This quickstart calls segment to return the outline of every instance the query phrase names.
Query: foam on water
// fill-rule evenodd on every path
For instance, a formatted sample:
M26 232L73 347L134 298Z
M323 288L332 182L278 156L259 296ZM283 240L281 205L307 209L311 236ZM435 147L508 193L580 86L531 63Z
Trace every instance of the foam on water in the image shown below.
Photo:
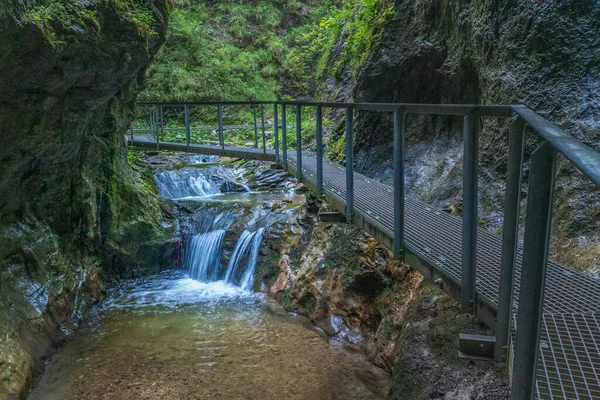
M210 302L236 300L245 300L258 301L262 298L261 294L251 292L240 287L221 280L209 282L202 282L191 278L181 271L166 271L158 276L146 279L135 280L122 285L112 290L109 299L104 303L103 310L120 309L134 309L157 308L176 309L184 306Z

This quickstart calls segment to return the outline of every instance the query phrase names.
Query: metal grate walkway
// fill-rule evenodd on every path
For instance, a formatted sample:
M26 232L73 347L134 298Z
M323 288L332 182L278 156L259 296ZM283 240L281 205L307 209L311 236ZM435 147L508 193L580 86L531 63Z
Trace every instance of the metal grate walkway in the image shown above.
M538 399L600 399L600 286L600 281L573 270L557 262L549 260L546 281L544 316L537 377ZM462 222L460 218L435 209L417 200L406 198L405 213L405 231L407 248L453 278L458 285L461 281L461 246ZM394 198L392 188L355 172L354 176L355 194L355 212L392 236L394 224ZM478 229L477 274L477 291L494 309L497 305L502 241L500 237L483 229ZM345 168L324 159L323 168L324 190L333 194L341 200L345 201ZM302 165L303 177L316 183L316 156L303 150ZM520 250L517 257L516 283L514 299L515 315L518 308L518 293L522 255ZM287 154L291 165L296 166L295 154Z
M543 322L536 382L537 399L600 399L600 282L550 259L547 272ZM461 252L462 219L431 207L417 200L406 198L405 211L405 232L406 248L460 286L461 280L462 257ZM394 222L394 189L354 172L355 212L388 236L393 238ZM479 299L493 309L497 308L502 241L500 237L483 229L477 229L477 291ZM224 146L190 145L191 152L255 159L275 160L274 151ZM323 166L323 188L326 193L345 204L346 169L325 159ZM317 164L315 152L302 151L302 179L316 185ZM148 136L134 136L133 147L156 149L156 141ZM514 302L515 315L518 308L518 294L522 253L518 250ZM186 151L186 144L159 142L160 148L165 150ZM296 169L296 155L288 152L289 168Z

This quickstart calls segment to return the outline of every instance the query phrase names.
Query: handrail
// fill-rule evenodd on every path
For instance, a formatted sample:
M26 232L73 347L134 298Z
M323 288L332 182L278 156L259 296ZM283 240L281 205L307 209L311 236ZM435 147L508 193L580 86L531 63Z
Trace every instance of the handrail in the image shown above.
M345 109L352 108L356 110L369 111L385 111L394 112L403 107L406 113L421 114L452 115L465 116L477 108L480 115L485 116L510 117L512 114L512 105L488 105L466 104L428 104L406 103L370 103L338 102L291 101L220 101L222 102L209 101L201 102L139 102L138 105L153 105L163 107L199 106L238 105L271 105L278 104L294 106L298 105L302 106Z
M599 187L600 187L600 155L595 150L579 141L531 109L523 105L487 105L465 104L427 104L405 103L369 103L337 102L291 101L202 101L198 102L139 102L138 105L165 107L237 105L282 105L348 109L367 111L395 112L402 109L405 114L422 114L467 116L476 109L479 116L510 117L515 113L522 118L543 138L547 141Z
M548 141L551 145L597 185L600 187L600 155L590 147L584 144L529 108L523 105L517 105L512 107L515 112L521 117L543 138Z
M516 257L518 246L523 161L524 155L526 126L530 126L545 142L532 153L528 179L529 183L521 273L515 341L517 349L514 354L513 365L512 400L529 400L533 394L536 372L545 281L552 215L552 203L555 179L556 153L560 153L600 188L600 154L524 105L428 104L394 103L341 103L301 101L214 101L208 102L168 102L160 103L142 102L137 105L153 106L150 115L150 131L154 132L157 149L161 145L158 132L163 133L163 107L185 107L187 152L190 148L190 128L189 106L216 106L218 110L220 147L225 153L223 106L240 105L253 105L254 123L255 145L258 149L258 132L256 107L260 106L263 155L267 155L265 126L275 126L275 161L279 161L278 129L282 130L282 159L284 167L288 170L286 105L295 111L296 139L296 173L299 180L303 180L302 153L302 107L315 107L317 152L316 173L316 186L318 194L323 195L323 177L322 108L344 109L345 115L345 141L346 169L344 211L348 222L362 223L354 211L353 110L393 113L394 145L394 210L393 232L377 222L369 222L392 237L394 256L403 257L405 247L410 251L404 240L404 202L405 118L406 114L463 116L463 171L462 268L459 285L461 309L476 311L481 297L477 292L477 209L479 149L479 117L513 118L508 135L509 144L498 296L495 325L496 337L494 355L497 360L508 360L506 349L512 336L514 304ZM264 105L273 105L274 124L265 123ZM420 258L431 263L427 254L414 252ZM281 106L281 126L278 120L278 106Z

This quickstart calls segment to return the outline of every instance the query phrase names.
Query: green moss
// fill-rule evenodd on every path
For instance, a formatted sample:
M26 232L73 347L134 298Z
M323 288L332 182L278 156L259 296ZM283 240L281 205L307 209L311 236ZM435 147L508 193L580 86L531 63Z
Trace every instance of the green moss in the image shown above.
M70 39L73 35L86 34L96 34L100 32L100 25L97 19L97 7L113 7L122 19L134 25L141 38L148 39L156 34L153 28L154 19L150 10L146 7L144 2L137 0L91 0L87 3L73 0L60 0L56 1L46 0L26 11L23 18L23 22L33 24L38 26L48 43L59 52L67 47Z
M383 29L385 24L393 14L393 0L343 0L339 2L325 2L318 12L320 18L318 22L304 26L296 31L293 37L295 50L292 50L290 61L290 71L294 70L302 72L306 75L310 70L318 80L322 79L329 70L333 71L333 75L337 76L348 66L353 68L354 73L358 73L358 68L368 55L381 41ZM339 51L334 50L337 45L341 46Z

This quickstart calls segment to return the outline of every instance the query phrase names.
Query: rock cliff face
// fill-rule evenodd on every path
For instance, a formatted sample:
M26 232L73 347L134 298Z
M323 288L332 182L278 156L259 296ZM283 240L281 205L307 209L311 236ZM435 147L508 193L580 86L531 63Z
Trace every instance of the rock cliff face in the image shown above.
M307 203L302 211L289 220L273 225L264 242L257 278L269 295L278 299L285 309L308 317L315 327L331 344L360 351L376 365L393 375L393 384L388 399L443 398L469 399L473 398L508 399L508 379L504 366L486 362L472 362L458 358L458 332L491 334L470 315L460 314L456 302L431 283L424 282L422 276L405 265L392 259L390 252L358 228L344 223L322 223L315 220L320 205L309 194Z
M361 66L358 76L340 78L336 84L351 88L332 91L355 101L382 102L511 104L524 104L537 111L580 140L600 150L600 35L600 5L594 1L503 1L475 0L467 1L395 0L394 15L383 29L383 39ZM449 207L461 201L462 169L462 122L459 118L437 117L417 117L410 114L407 118L407 192L439 207ZM554 230L555 239L554 255L582 269L592 270L600 267L591 254L599 252L600 196L599 191L563 160L559 163ZM496 230L500 228L507 154L507 121L489 118L482 121L480 192L481 224ZM383 181L391 182L392 136L391 119L365 113L357 119L357 164L362 171ZM541 142L535 133L527 134L527 156ZM331 77L327 82L327 93L331 91Z
M124 136L144 71L163 40L169 9L168 1L152 0L142 3L121 0L78 2L65 0L55 2L15 1L6 5L0 13L0 122L2 133L0 185L0 398L16 398L24 389L41 356L70 333L80 314L101 294L101 281L142 273L141 267L156 271L168 260L167 235L158 229L163 212L144 167L128 165Z

